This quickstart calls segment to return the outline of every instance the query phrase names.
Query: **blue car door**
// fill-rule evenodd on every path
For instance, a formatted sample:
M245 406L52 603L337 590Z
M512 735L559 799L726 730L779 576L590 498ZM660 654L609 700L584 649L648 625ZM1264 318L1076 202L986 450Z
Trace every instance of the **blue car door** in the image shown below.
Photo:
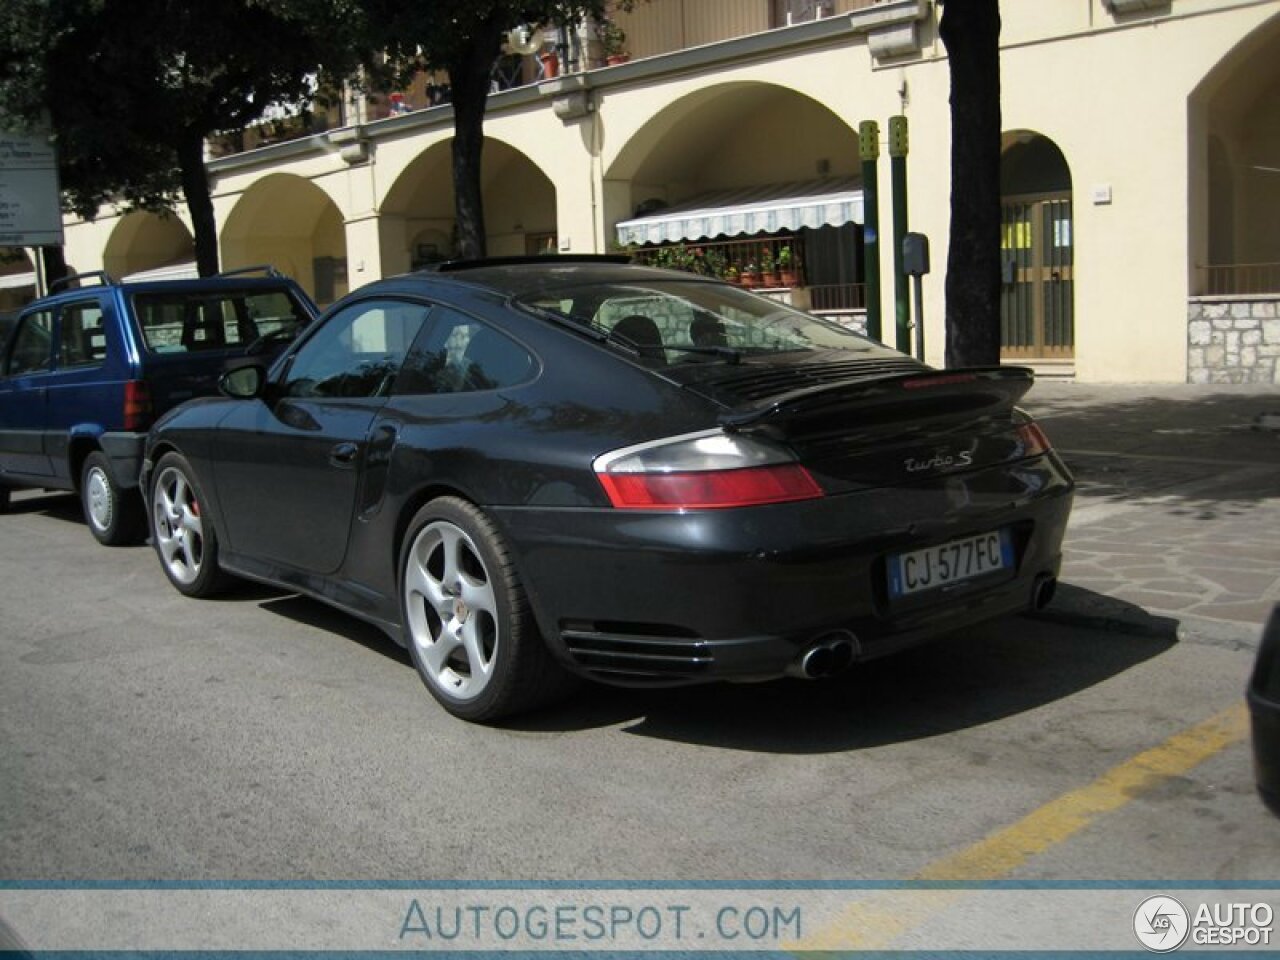
M125 382L129 376L129 363L124 344L118 342L115 324L108 324L102 301L97 295L81 300L64 303L59 307L55 332L55 372L47 391L45 414L45 450L60 486L68 486L77 480L67 474L71 467L69 445L75 436L95 437L106 431L119 430L123 428Z
M0 471L17 479L38 480L52 476L52 464L46 448L48 392L53 379L54 318L52 309L43 309L23 315L5 353L0 368Z

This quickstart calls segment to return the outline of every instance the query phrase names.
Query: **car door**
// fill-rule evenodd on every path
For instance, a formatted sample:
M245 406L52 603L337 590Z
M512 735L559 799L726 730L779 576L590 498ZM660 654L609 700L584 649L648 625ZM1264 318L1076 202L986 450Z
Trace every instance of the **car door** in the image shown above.
M56 376L52 378L46 395L44 448L60 486L71 486L78 479L70 476L71 460L69 448L73 435L96 435L102 431L119 430L123 426L125 381L128 368L123 359L124 345L117 342L114 324L108 324L103 299L96 296L62 304L57 311L55 363ZM114 364L107 364L109 353L114 359Z
M52 463L46 451L44 439L47 416L48 392L53 379L54 315L52 309L41 309L22 316L0 364L0 472L19 478L36 479L52 476Z
M221 422L215 444L213 474L230 552L257 561L315 574L335 572L343 560L370 444L374 420L385 404L406 355L430 311L425 304L380 298L354 303L333 314L296 351L273 383L268 400L244 401Z

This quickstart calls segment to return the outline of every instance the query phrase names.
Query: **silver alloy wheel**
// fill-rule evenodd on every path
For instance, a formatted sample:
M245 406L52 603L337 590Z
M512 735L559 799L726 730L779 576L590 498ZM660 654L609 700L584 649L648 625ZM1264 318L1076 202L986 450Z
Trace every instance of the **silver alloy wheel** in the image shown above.
M469 701L481 696L493 677L499 640L497 598L491 578L472 539L460 527L441 519L424 526L413 541L406 563L404 585L409 635L428 680L444 695L454 700Z
M114 504L110 484L110 479L103 468L95 465L90 468L85 479L85 501L89 520L98 530L105 531L109 529L113 520Z
M167 571L174 580L184 584L192 584L199 575L203 558L204 532L198 503L193 489L182 471L174 467L168 467L162 471L155 482L152 503L155 541Z

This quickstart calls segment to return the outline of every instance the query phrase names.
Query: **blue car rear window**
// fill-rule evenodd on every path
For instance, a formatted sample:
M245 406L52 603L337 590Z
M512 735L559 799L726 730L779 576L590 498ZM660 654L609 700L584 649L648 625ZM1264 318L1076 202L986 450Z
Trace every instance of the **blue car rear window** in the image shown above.
M238 291L138 293L133 298L135 312L146 348L154 353L181 353L244 347L264 336L279 334L281 339L288 339L297 334L310 318L305 310L284 290L242 290Z

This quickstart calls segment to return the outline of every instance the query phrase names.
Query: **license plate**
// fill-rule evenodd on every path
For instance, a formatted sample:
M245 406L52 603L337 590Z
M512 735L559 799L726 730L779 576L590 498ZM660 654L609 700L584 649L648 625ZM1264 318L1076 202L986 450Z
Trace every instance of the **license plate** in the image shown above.
M942 587L1014 567L1013 547L1007 531L1003 529L891 556L887 559L890 597L901 597Z

